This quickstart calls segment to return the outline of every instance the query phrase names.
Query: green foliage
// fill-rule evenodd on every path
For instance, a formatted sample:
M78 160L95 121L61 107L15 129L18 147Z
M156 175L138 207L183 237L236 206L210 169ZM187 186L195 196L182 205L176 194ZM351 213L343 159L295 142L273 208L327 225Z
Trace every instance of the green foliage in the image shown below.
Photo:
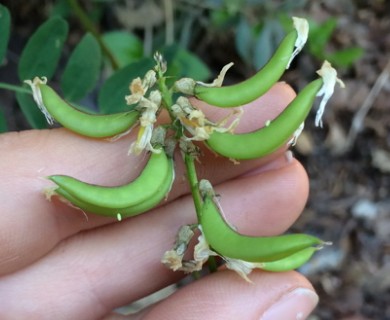
M48 127L48 124L43 114L37 107L35 102L30 94L23 93L21 92L17 92L16 95L16 99L25 117L32 128L37 129L43 129Z
M8 44L10 32L10 26L11 20L9 10L4 6L0 4L0 28L1 32L0 41L0 65L1 65L4 59L6 52Z
M57 67L68 32L68 23L60 17L53 17L40 26L29 39L21 54L18 69L19 78L22 82L27 79L31 79L36 76L51 78L54 74Z
M290 0L279 2L260 0L199 0L199 5L187 2L175 7L169 36L168 20L165 27L154 27L151 37L139 38L136 33L119 30L99 33L101 19L107 5L104 1L91 5L87 14L76 0L56 0L51 8L52 17L42 24L30 37L22 51L18 66L19 85L0 83L1 88L18 92L16 96L19 106L33 129L47 127L43 117L28 93L30 89L21 82L38 76L59 79L59 86L62 96L73 103L79 104L97 86L98 80L104 81L97 97L98 113L111 113L127 110L132 107L125 104L124 96L129 94L129 83L133 77L140 76L151 67L152 61L145 48L162 52L168 63L168 85L176 79L185 76L201 81L208 81L211 76L210 68L189 48L196 48L194 41L206 31L211 40L220 35L234 35L233 47L249 69L261 69L269 59L285 33L287 24L291 28L291 11L304 6L305 0ZM356 47L330 52L328 46L330 40L337 27L337 19L330 19L321 24L312 22L308 45L310 54L319 59L326 59L338 67L350 67L363 53L362 49ZM11 17L8 9L0 4L0 68L6 54L10 33ZM66 20L74 15L87 32L73 50L64 50L69 28ZM66 61L63 69L58 67L61 56Z
M113 54L119 64L120 69L125 66L142 58L143 56L143 45L141 40L136 36L134 34L123 31L113 31L103 34L102 40Z
M101 62L101 51L98 42L91 34L87 33L76 47L70 56L61 78L61 86L63 93L65 99L72 101L79 101L89 93L95 86L100 74Z
M23 85L23 80L31 80L35 77L45 77L50 79L57 75L62 96L67 100L77 104L78 108L85 111L85 107L78 105L96 86L98 81L102 76L102 52L105 56L104 63L115 68L104 68L106 80L99 91L97 102L99 113L111 113L131 109L131 106L126 105L124 97L129 94L129 86L131 79L142 75L152 67L152 59L144 55L144 42L132 33L119 30L107 32L101 35L95 30L99 29L92 24L98 23L102 12L103 4L99 4L93 7L94 14L92 20L90 14L86 15L83 9L66 0L57 0L52 7L52 16L33 32L22 51L18 66L18 74L21 86L0 83L1 88L16 91L16 99L23 113L31 127L38 129L48 127L45 118L37 107L30 94L30 90L27 85ZM156 49L163 52L167 59L170 67L168 73L172 80L185 75L204 81L210 77L210 70L197 56L178 43L167 45L163 42L159 42L161 38L156 33L152 47L160 43ZM89 31L69 54L61 75L58 67L68 35L68 24L66 20L71 14L75 14L85 28ZM7 8L0 4L0 62L5 57L10 31L10 15ZM113 61L117 62L117 66L113 65ZM96 110L88 110L94 113Z
M362 48L356 47L351 47L333 52L329 52L329 50L327 50L327 46L332 36L336 29L337 25L337 20L334 18L330 18L324 22L319 24L309 19L310 27L308 43L308 49L311 54L317 58L321 60L327 60L336 66L340 67L344 67L348 68L363 55L364 51Z
M0 108L0 133L6 132L8 130L6 118L4 113Z
M201 81L205 81L210 77L211 73L207 65L200 59L195 55L189 51L177 44L175 44L162 48L161 52L166 60L169 67L167 75L171 77L173 81L181 77L189 77Z

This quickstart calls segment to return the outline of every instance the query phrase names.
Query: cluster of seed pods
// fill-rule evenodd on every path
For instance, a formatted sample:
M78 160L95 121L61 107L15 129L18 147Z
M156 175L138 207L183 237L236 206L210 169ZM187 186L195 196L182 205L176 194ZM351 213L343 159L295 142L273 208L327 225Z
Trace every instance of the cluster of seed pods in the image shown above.
M288 33L266 65L252 77L236 85L222 86L223 76L230 65L223 69L219 77L210 85L187 78L180 79L170 88L166 87L165 76L167 66L161 55L155 54L156 66L143 77L132 80L130 87L131 94L125 98L129 105L136 105L130 111L107 115L90 114L80 111L62 99L46 82L45 78L25 81L31 86L35 101L50 123L56 121L66 128L81 135L96 138L119 138L135 127L139 128L137 139L130 147L130 151L136 154L150 153L148 161L140 175L128 184L112 187L94 185L66 175L54 175L47 178L57 185L51 192L84 211L96 214L115 217L119 220L146 212L160 203L168 195L174 180L174 149L180 147L187 157L193 140L202 141L212 150L222 156L236 160L254 159L266 156L286 144L293 143L299 134L317 96L322 96L316 122L320 123L324 107L333 92L336 82L342 83L336 72L326 60L318 73L320 77L307 85L284 110L280 115L257 130L248 133L238 134L233 133L233 126L226 128L220 123L215 123L207 119L203 113L192 105L189 98L194 97L218 108L240 107L262 96L278 81L307 40L308 26L306 19L293 18L294 29ZM197 184L196 191L201 196L196 207L199 221L196 227L201 233L199 244L195 247L193 263L181 263L185 250L177 251L181 243L186 247L194 232L188 232L186 237L179 237L174 249L166 252L162 261L171 268L187 271L198 270L209 256L217 255L226 260L228 266L244 264L243 268L231 267L245 276L249 272L242 272L242 269L260 268L271 271L284 271L298 268L326 243L314 236L303 234L292 234L270 237L254 237L243 235L232 229L223 218L211 184L205 180ZM173 120L171 125L154 127L160 111L165 108ZM181 95L173 102L173 93ZM196 259L200 252L204 252L202 258Z

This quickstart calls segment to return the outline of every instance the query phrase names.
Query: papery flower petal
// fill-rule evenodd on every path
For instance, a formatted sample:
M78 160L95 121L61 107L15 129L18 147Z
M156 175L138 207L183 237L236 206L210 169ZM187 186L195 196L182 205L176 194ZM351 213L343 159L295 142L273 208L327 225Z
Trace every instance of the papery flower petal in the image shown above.
M295 48L291 56L286 68L287 69L289 68L292 61L299 53L302 49L307 41L308 37L309 29L309 25L307 20L302 18L294 17L293 18L293 25L297 32L297 38L294 46Z
M315 121L315 125L322 127L323 123L322 120L322 116L324 112L326 104L330 98L333 94L336 83L338 83L342 88L346 87L342 80L337 77L337 71L333 68L329 62L325 60L320 70L317 71L317 74L321 76L323 80L323 85L317 94L317 96L322 96L322 97L316 116Z
M41 80L39 77L34 77L33 81L29 80L25 80L24 83L28 84L31 88L33 96L33 98L36 103L38 107L44 115L46 119L46 120L51 126L54 122L54 119L50 114L44 104L39 86L41 84L46 84L47 82L47 78L43 76Z

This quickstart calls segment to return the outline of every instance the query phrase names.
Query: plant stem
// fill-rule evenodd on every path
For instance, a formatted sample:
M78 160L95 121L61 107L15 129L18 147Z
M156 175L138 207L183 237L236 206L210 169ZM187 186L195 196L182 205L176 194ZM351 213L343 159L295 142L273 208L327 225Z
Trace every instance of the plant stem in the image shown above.
M111 65L114 70L119 70L119 65L112 53L103 41L101 35L98 31L95 25L86 13L77 0L67 0L74 13L80 21L84 28L88 31L95 36L100 46L102 51L110 61Z
M184 159L188 181L190 188L192 196L197 217L198 225L200 222L201 209L203 202L202 197L199 190L199 186L195 164L195 156L188 151L184 153ZM176 119L171 109L172 103L173 105L172 92L167 87L163 73L159 66L157 69L157 83L162 96L163 105L168 112L173 123ZM208 266L210 273L217 272L217 264L214 256L210 256L208 260ZM193 273L194 277L197 278L199 277L199 273Z
M195 157L187 153L185 153L184 158L187 174L188 179L190 187L197 216L198 221L200 221L200 215L202 203L202 199L198 186L198 180L196 172L195 163Z
M193 199L197 216L199 222L200 220L200 212L202 203L202 199L198 187L198 182L195 165L195 157L187 152L185 152L184 158L188 179ZM171 107L173 103L172 98L172 93L167 87L165 82L165 78L161 70L157 67L157 78L159 89L161 93L164 106L169 113L173 122L175 118L171 111Z
M4 89L13 91L22 93L31 94L31 90L26 88L20 87L22 86L13 85L5 83L0 82L0 89Z

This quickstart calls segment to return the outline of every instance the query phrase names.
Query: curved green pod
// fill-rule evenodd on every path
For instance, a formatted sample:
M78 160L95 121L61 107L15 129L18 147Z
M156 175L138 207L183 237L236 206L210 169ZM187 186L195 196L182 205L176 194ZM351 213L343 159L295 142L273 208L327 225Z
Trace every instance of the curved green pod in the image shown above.
M233 259L237 259L249 262L269 262L282 259L309 247L320 245L323 241L313 236L302 234L291 234L269 237L256 237L243 235L238 233L230 227L222 217L211 196L206 196L201 211L200 221L204 237L212 249L222 256Z
M259 158L268 155L287 143L294 133L304 121L309 113L317 94L323 83L322 79L318 79L308 84L295 98L286 108L281 114L264 127L258 130L252 132L240 134L234 134L227 132L220 132L214 131L206 141L207 145L215 152L223 156L233 159L241 160Z
M36 101L42 111L43 108L49 115L66 128L81 135L96 138L102 138L111 137L122 134L131 128L137 121L140 115L138 111L132 111L106 115L98 115L85 113L75 108L65 101L50 87L43 83L34 84L40 92L41 99Z
M159 153L152 153L146 165L138 177L130 183L124 185L111 187L101 186L87 183L69 176L61 175L54 175L47 177L52 181L58 185L61 189L87 203L93 204L99 207L110 208L124 208L135 205L144 201L153 196L161 187L173 174L173 168L172 161L163 150Z
M211 87L205 86L200 83L195 84L195 96L199 99L217 107L237 107L253 101L265 93L280 79L288 65L294 50L295 43L298 36L297 31L293 30L284 38L274 54L264 67L251 77L237 84L228 86L216 87Z
M172 186L174 178L173 169L171 174L164 182L164 183L157 188L155 192L152 196L145 200L132 206L124 208L111 208L99 206L81 200L60 187L54 190L56 194L60 195L60 196L68 201L73 205L84 211L99 215L105 216L118 217L118 215L122 218L138 215L143 213L152 209L156 206L166 197L170 190ZM173 168L173 162L171 159L170 164Z
M309 247L304 249L286 257L279 260L267 262L262 263L260 268L267 271L278 272L284 272L296 269L300 267L307 262L308 262L315 252L319 249L315 247Z

